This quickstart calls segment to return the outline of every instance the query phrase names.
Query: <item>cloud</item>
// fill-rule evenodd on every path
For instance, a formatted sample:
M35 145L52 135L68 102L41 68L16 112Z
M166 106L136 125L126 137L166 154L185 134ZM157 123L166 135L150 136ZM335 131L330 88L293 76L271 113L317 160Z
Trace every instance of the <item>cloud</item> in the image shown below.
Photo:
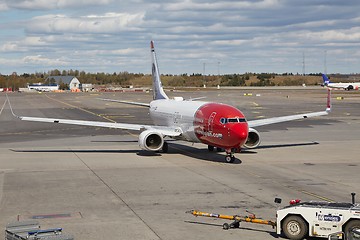
M203 2L197 2L190 0L186 0L184 1L179 1L174 3L166 4L165 3L164 10L175 11L191 10L193 11L200 10L207 11L205 10L220 11L224 10L245 9L269 9L274 8L280 6L280 0L272 0L250 1L223 1L207 2L209 1Z
M310 39L315 39L324 41L329 42L335 41L336 42L354 42L358 45L360 41L360 27L354 27L354 28L343 30L330 30L321 32L309 33L306 37Z
M136 31L143 21L144 13L137 13L133 14L125 13L107 13L103 15L94 15L75 17L71 17L64 15L45 15L33 18L28 24L26 28L26 31L34 33L50 33L54 34L59 33L74 33L78 34L83 33L117 33L122 32L126 30L131 30Z
M75 0L77 1L71 0L5 0L5 3L2 4L9 8L19 9L34 10L45 10L56 9L69 8L82 6L87 5L103 5L108 4L112 2L112 0Z
M56 65L87 70L112 72L119 71L149 72L148 48L150 39L155 40L161 69L166 73L202 72L203 65L206 61L208 73L217 73L217 63L221 62L221 72L226 73L256 71L265 72L302 72L302 55L305 51L310 71L320 72L323 67L323 52L327 51L329 65L336 71L346 71L351 68L355 70L360 63L358 58L360 41L359 28L360 19L358 11L360 4L358 0L343 1L339 0L228 0L224 1L212 0L130 0L5 0L0 5L2 13L0 46L1 56L20 62L14 67L22 69L50 67L45 61ZM346 55L346 65L342 62L344 57L336 56L337 63L331 61L331 55L340 53ZM5 64L0 67L0 72L14 71Z
M67 62L62 60L58 58L57 59L49 58L39 55L34 56L30 55L31 56L27 56L22 59L25 64L34 64L38 65L39 64L49 66L66 66L67 64Z
M6 3L2 2L0 2L0 11L4 11L8 10L8 5Z

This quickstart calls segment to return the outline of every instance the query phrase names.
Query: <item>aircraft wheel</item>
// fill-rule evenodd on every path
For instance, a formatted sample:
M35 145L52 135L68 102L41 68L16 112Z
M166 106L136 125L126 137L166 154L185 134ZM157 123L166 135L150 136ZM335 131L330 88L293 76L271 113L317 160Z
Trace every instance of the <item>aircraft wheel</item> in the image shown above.
M229 155L225 157L225 161L228 163L233 163L235 159L235 157Z
M214 146L208 145L208 151L211 152L214 150Z
M223 229L226 230L228 230L230 227L228 223L224 223L223 225Z
M166 142L165 141L162 148L162 152L165 153L169 152L168 151L168 143Z

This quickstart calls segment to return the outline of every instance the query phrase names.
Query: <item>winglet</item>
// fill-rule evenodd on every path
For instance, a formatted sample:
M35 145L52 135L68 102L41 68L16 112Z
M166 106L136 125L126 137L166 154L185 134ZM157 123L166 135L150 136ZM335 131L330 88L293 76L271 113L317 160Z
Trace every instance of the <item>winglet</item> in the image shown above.
M332 107L331 100L331 89L329 88L326 90L328 91L327 98L327 105L326 112L329 112L327 113L331 112Z
M167 95L165 93L163 89L158 68L157 62L154 45L153 41L151 41L150 44L151 48L152 62L152 70L153 88L153 98L154 100L163 99L169 99Z

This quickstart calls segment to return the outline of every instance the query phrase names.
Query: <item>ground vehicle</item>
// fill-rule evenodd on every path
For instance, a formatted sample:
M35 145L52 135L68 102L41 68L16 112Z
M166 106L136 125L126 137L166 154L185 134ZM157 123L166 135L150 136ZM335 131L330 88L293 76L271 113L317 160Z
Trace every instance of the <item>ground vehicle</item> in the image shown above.
M311 202L298 203L278 210L276 223L277 229L277 234L283 233L290 239L302 239L306 236L325 237L327 238L330 234L343 231L347 236L353 229L360 229L360 204L346 203L337 203L321 202L309 201Z
M62 228L55 228L42 230L40 227L39 222L35 220L24 220L26 221L21 221L10 223L6 226L5 235L5 240L74 240L74 237L70 235L62 233Z
M288 239L302 239L307 236L314 237L322 237L332 239L337 239L338 235L343 235L343 239L354 240L360 240L360 204L355 204L355 194L353 193L353 199L352 203L341 203L325 202L311 201L302 203L300 200L294 200L290 201L290 205L277 210L276 215L276 222L269 220L257 219L254 214L247 216L243 216L235 215L233 216L209 213L193 210L188 212L196 216L200 216L234 220L231 224L224 223L223 229L236 228L240 227L240 222L246 222L269 225L276 228L277 235L283 233ZM274 202L280 203L281 199L276 198Z

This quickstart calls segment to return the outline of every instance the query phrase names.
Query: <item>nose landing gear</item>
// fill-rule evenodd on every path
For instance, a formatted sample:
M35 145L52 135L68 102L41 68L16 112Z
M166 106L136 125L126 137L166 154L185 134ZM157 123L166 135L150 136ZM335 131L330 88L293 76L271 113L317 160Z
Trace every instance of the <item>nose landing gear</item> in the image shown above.
M235 155L234 157L235 149L229 149L231 150L226 149L226 152L227 156L225 157L225 161L228 163L233 163L235 160Z
M228 163L233 163L235 160L236 159L234 155L235 152L240 152L241 149L239 148L233 148L229 149L225 149L227 155L225 157L225 161ZM214 150L214 146L208 145L208 151L211 152ZM222 148L218 147L216 147L217 151L222 150L223 150Z
M228 163L233 163L235 161L235 157L230 155L228 155L225 157L225 161Z

